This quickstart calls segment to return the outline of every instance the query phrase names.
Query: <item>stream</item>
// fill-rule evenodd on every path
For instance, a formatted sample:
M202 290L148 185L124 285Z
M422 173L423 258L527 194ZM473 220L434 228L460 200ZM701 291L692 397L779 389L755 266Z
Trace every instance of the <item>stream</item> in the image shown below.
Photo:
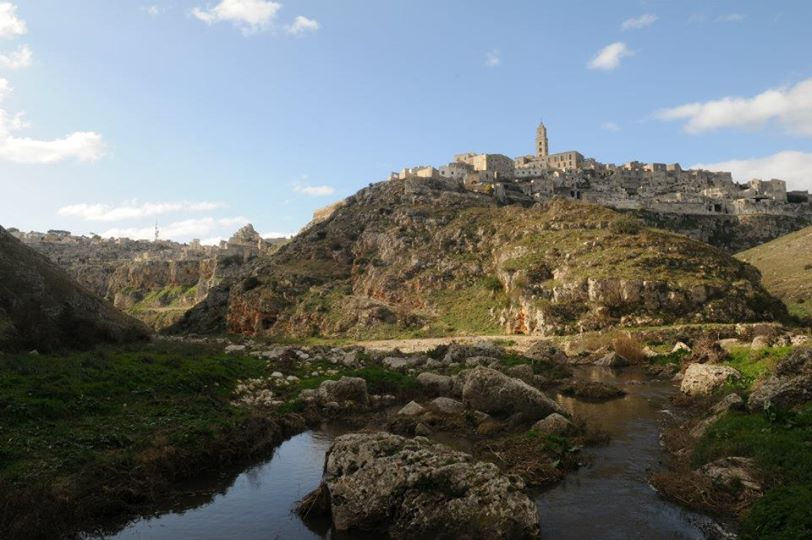
M698 539L720 536L719 526L709 518L682 508L659 497L647 482L648 472L662 466L665 455L658 440L661 424L669 419L670 395L676 390L670 382L649 380L641 371L631 369L615 372L607 368L580 367L575 370L577 378L616 384L628 392L623 398L601 403L590 403L559 396L558 401L570 412L612 435L610 444L583 450L585 466L567 475L562 482L535 495L541 518L542 539L582 538L597 539ZM199 479L199 501L190 495L179 508L161 515L138 519L108 538L125 539L207 539L228 538L255 539L362 538L356 534L341 534L331 531L329 523L306 524L291 511L295 503L320 483L324 455L331 441L342 429L326 427L302 433L281 444L269 460L242 471L223 471L218 478Z

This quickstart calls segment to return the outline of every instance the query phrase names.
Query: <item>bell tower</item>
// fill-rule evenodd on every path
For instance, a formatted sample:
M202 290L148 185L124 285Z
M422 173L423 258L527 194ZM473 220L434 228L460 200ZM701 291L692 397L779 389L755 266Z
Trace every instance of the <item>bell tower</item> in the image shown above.
M536 153L537 157L547 157L549 154L547 132L546 128L542 122L539 123L536 134Z

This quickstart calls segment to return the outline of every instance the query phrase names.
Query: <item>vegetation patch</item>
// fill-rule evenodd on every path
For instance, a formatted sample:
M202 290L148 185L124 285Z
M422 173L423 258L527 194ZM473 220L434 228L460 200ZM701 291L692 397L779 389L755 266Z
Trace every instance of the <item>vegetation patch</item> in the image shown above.
M209 348L162 342L116 349L107 347L68 355L0 355L0 439L4 440L0 454L0 529L10 538L35 536L58 537L103 519L148 511L174 482L218 466L268 451L283 438L305 425L281 417L255 416L251 409L231 405L231 399L237 380L258 377L266 370L264 360L221 353Z

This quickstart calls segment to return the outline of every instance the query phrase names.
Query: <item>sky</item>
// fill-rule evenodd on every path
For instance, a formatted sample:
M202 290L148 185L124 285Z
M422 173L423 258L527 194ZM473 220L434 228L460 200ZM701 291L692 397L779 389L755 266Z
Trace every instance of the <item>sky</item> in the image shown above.
M151 238L156 221L162 238L216 242L249 221L264 236L292 235L310 220L312 212L406 166L446 164L455 153L472 151L522 155L533 153L535 129L541 119L547 127L551 152L575 150L604 162L655 161L732 171L739 182L754 177L787 179L790 189L812 189L812 1L641 1L319 0L17 0L0 2L0 225L28 230L66 229L78 234Z

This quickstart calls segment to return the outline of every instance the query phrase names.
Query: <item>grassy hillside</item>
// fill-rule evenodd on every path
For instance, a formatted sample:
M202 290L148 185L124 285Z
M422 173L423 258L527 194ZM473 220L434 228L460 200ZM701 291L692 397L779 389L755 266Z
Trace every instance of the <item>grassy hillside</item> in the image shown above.
M791 313L799 317L812 318L812 226L810 226L767 243L736 254L737 258L758 268L762 274L762 282L769 292L781 299L786 303Z
M214 329L246 334L369 338L508 333L561 334L621 326L645 326L684 322L738 322L775 319L784 307L764 291L754 268L711 246L680 235L646 227L633 218L606 208L565 199L531 207L499 206L491 198L423 180L374 184L351 197L332 216L306 229L275 254L246 267L243 275L226 290L218 290L177 325L180 330L203 332Z
M27 350L36 349L41 352L66 348L86 348L102 342L123 342L147 337L149 331L138 321L122 313L78 284L62 270L44 256L23 244L0 227L0 350Z

